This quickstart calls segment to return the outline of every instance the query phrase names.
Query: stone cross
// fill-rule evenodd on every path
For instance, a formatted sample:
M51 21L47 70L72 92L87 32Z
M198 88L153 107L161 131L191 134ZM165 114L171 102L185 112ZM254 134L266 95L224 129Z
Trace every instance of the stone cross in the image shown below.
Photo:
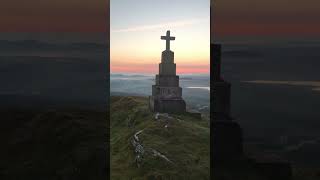
M175 40L175 37L171 37L170 35L170 31L168 30L166 34L166 36L161 36L162 41L163 40L166 40L166 50L169 51L170 51L170 40Z

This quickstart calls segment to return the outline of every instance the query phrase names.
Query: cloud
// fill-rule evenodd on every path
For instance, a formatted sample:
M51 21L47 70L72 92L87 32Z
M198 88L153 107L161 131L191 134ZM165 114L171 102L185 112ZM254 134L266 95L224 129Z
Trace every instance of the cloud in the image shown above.
M265 84L271 84L284 85L301 86L308 86L312 87L313 92L314 91L319 91L320 93L320 81L279 81L263 80L255 80L253 81L244 81L242 82L248 83Z
M153 30L157 29L164 28L182 27L190 25L193 25L207 21L210 18L195 18L193 19L176 21L165 23L156 24L150 25L143 25L139 26L131 27L120 29L114 29L110 31L113 33L130 32L144 31L149 30Z

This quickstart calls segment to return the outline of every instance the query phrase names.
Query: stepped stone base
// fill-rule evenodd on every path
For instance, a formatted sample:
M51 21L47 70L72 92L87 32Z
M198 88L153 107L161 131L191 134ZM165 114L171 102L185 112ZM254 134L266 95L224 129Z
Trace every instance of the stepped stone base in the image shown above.
M230 113L230 100L231 88L231 84L227 82L223 81L218 81L220 82L213 82L213 92L212 90L211 95L213 98L213 113L216 114L221 113L227 115L231 114Z
M182 88L180 87L167 87L163 86L153 85L152 88L152 96L156 97L154 98L169 99L181 99L182 93Z
M164 75L172 75L172 76L176 75L176 64L172 63L173 64L165 63L160 63L159 66L159 74Z
M150 110L154 112L167 113L182 113L186 112L186 105L185 101L181 98L171 99L166 99L156 98L153 96L149 96L149 106Z
M210 146L212 152L211 161L211 170L213 179L217 180L230 179L235 179L239 175L243 177L249 177L246 179L257 179L280 180L292 180L292 171L291 164L286 161L277 161L265 159L263 156L259 158L248 158L243 152L243 147L242 130L238 123L234 121L230 116L230 106L231 84L223 80L220 75L221 69L221 46L212 44L211 47L211 74L213 78L211 82L212 89L211 90L211 96L212 100L211 106L214 110L210 112L212 119L210 123L211 137L210 136L211 141Z
M175 75L156 75L156 85L160 85L161 83L161 86L170 87L178 87L179 85L179 76Z

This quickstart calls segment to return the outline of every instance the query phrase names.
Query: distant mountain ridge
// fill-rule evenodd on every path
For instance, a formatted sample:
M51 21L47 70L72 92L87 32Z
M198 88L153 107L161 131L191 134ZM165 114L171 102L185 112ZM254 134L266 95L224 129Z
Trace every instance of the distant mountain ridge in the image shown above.
M0 40L0 52L3 51L25 51L46 50L69 50L67 51L74 50L87 50L102 51L106 51L109 46L106 42L106 44L100 43L83 42L71 43L51 43L43 41L33 40L22 40L14 41L4 40Z

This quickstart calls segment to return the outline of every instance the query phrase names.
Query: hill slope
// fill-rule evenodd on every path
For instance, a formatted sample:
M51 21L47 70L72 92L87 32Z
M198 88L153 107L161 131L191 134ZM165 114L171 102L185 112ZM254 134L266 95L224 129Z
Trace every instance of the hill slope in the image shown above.
M111 152L111 179L177 179L209 179L210 169L210 130L208 120L204 120L190 113L186 113L178 115L168 115L162 114L156 120L155 114L149 111L148 106L148 99L143 97L125 97L113 96L111 99L110 138Z
M0 179L13 179L17 180L24 179L37 179L58 180L65 179L72 180L103 179L108 176L107 171L107 155L106 153L108 145L107 136L106 112L80 109L70 109L66 108L49 110L39 108L37 109L23 109L1 110L1 119L2 129L0 132L0 137L2 148L0 148Z

